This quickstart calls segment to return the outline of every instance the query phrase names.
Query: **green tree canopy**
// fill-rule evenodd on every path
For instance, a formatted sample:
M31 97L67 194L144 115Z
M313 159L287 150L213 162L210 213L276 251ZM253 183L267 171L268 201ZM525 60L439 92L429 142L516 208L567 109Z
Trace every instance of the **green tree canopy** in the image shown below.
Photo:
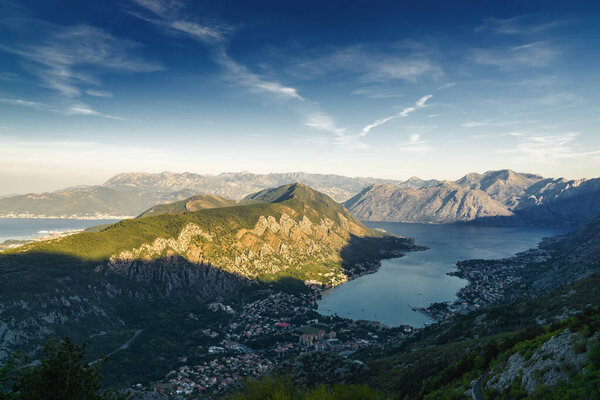
M73 344L69 338L62 340L52 336L46 343L43 349L43 357L40 362L32 363L25 357L16 354L5 366L0 367L0 387L9 385L10 389L0 395L0 399L7 400L125 400L129 395L101 390L102 380L101 370L104 359L89 363L85 356L85 343L80 345Z

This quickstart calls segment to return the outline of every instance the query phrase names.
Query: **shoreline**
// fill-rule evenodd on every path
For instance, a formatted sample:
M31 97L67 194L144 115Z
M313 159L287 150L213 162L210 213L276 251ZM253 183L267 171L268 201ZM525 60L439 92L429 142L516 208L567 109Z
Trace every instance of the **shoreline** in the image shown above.
M8 239L0 243L0 252L6 250L18 248L32 243L47 241L61 238L84 232L84 229L72 229L69 230L49 232L46 234L34 238L24 239Z
M81 220L120 220L137 218L134 216L129 216L107 215L102 214L98 215L90 216L80 216L74 215L66 216L68 215L60 216L52 216L29 214L0 214L0 219L58 219Z

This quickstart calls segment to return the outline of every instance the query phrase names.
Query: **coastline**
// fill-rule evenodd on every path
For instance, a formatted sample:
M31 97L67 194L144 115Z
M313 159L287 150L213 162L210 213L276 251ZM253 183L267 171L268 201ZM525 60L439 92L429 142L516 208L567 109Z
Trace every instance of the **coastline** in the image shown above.
M136 218L136 216L123 216L106 214L84 215L86 216L74 215L70 215L52 216L33 214L0 214L0 219L61 219L84 220L105 220L112 219L116 220L131 219Z
M45 235L34 238L28 239L9 239L4 241L0 243L0 252L10 249L18 248L25 245L32 243L45 241L52 240L76 234L80 233L84 231L84 229L76 229L74 230L69 230L61 231L49 232Z

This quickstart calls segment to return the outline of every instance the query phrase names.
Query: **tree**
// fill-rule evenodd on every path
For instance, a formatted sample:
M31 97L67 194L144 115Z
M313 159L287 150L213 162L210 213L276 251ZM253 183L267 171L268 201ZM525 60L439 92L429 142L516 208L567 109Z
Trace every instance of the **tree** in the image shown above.
M95 363L89 363L84 355L85 344L74 345L68 337L62 341L55 337L51 337L45 344L43 350L44 356L40 362L25 364L27 360L20 356L21 365L18 369L13 362L4 367L4 374L0 370L0 375L12 381L12 388L10 392L3 395L5 399L32 400L125 400L129 395L101 390L102 378L101 371L104 358Z

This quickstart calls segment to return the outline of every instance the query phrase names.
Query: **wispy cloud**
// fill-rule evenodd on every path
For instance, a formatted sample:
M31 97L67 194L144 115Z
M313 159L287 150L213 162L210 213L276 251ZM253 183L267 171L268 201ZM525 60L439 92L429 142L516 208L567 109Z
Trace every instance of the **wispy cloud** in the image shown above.
M422 139L420 134L411 134L405 142L401 143L397 148L398 150L420 154L425 154L431 150L431 146L428 145L428 142Z
M87 91L86 89L86 94L96 97L112 98L113 96L113 94L111 92L102 90L88 89Z
M333 119L333 118L321 112L310 113L307 118L305 125L314 129L328 132L334 134L334 143L340 147L346 149L365 149L369 147L362 139L366 137L371 130L394 119L402 117L406 117L411 113L426 106L426 102L434 96L426 95L417 100L413 106L407 107L395 114L388 117L377 120L372 123L367 125L357 132L350 132L347 128L338 126Z
M197 17L193 20L187 17L187 13L183 2L172 0L133 0L134 3L150 13L142 13L136 10L129 10L129 13L141 19L164 28L175 34L184 34L190 38L204 43L210 45L217 43L225 43L230 35L235 29L233 25L218 22L213 19L202 19Z
M398 113L385 118L379 119L370 124L366 125L360 132L365 135L372 129L388 122L394 119L401 117L407 117L411 113L421 108L425 107L427 101L433 97L433 95L427 95L422 97L415 102L414 106L407 107Z
M108 114L105 114L92 109L86 104L80 102L61 107L44 103L21 99L9 98L0 98L0 103L8 104L11 105L32 108L37 110L54 112L65 115L73 115L96 116L116 120L124 120L125 118Z
M334 135L333 140L333 144L343 149L351 150L364 149L368 148L369 146L360 140L367 134L359 133L349 133L346 128L337 126L332 117L322 113L310 113L304 125L314 129L331 133Z
M364 44L338 48L329 47L314 50L299 59L292 60L291 64L286 70L294 76L300 79L311 79L334 73L342 72L357 75L360 81L372 83L387 82L396 80L408 82L415 82L422 78L429 78L438 79L444 75L442 68L433 58L432 50L421 44L410 41L381 45L370 45Z
M537 68L546 67L552 64L561 53L558 47L546 41L539 41L508 48L474 49L469 60L478 64L494 66L505 71L511 71L523 68Z
M451 82L447 83L438 87L438 90L441 90L452 87L456 85L456 82Z
M265 79L252 72L245 66L236 61L230 56L226 46L230 35L236 28L232 25L208 19L204 20L197 17L191 18L181 2L168 0L133 0L144 12L130 11L132 15L165 29L170 33L180 34L206 45L213 60L226 71L226 76L231 82L248 88L256 92L263 92L289 99L303 100L296 88L291 87L272 80Z
M539 121L535 120L479 120L475 121L467 121L459 125L464 128L490 127L503 127L519 125L523 125L539 123Z
M131 55L133 51L138 48L139 44L130 40L118 38L98 28L87 25L82 25L67 27L60 27L34 21L30 25L42 26L42 32L38 35L41 39L35 43L0 44L0 50L18 55L24 62L24 67L37 77L39 81L43 86L57 91L68 98L75 98L81 96L81 86L98 86L100 82L99 75L107 71L132 72L150 72L162 69L162 65Z
M550 161L558 159L577 158L583 158L596 155L600 155L600 150L594 150L580 151L575 149L575 142L580 134L579 132L569 132L562 134L536 134L528 135L524 134L514 135L518 142L516 147L510 149L498 150L497 153L504 154L520 155L540 161Z
M369 98L378 99L383 99L404 97L406 95L396 90L385 87L375 86L366 86L352 91L352 94L364 96Z
M555 20L551 21L536 21L534 16L526 15L522 15L504 19L492 17L486 18L484 19L482 24L475 28L475 32L488 31L498 34L507 35L528 35L537 34L558 26L563 25L567 22Z

